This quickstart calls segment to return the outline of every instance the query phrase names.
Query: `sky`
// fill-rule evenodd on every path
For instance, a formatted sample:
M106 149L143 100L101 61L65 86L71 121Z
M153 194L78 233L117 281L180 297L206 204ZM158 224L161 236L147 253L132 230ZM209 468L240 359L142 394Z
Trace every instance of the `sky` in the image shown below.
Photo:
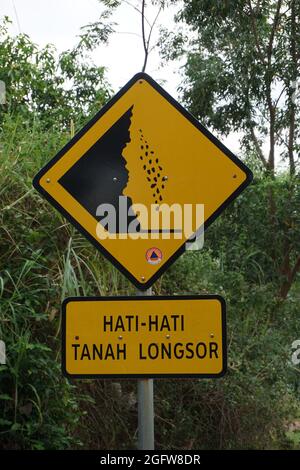
M71 48L76 44L81 27L97 20L104 8L98 0L0 0L0 17L9 16L13 23L10 30L11 34L27 33L36 44L43 46L49 43L53 44L59 52ZM135 73L141 71L144 56L141 33L141 15L128 5L127 0L123 0L123 3L112 18L118 24L115 28L117 32L111 36L108 45L100 46L91 56L97 65L107 67L106 77L116 93ZM155 50L150 54L146 72L156 80L176 99L180 101L180 95L177 90L182 80L181 68L184 62L178 62L162 66L158 50ZM175 8L168 8L160 14L158 24L173 30L176 26L173 20ZM238 135L232 134L220 140L234 152L239 154L240 148ZM150 22L156 17L157 7L150 6L146 11L146 15ZM159 27L155 27L153 38L154 42L158 35ZM136 0L128 0L128 1L136 4Z
M12 35L20 32L29 34L33 41L42 46L52 42L59 52L73 47L76 42L81 27L97 20L101 12L105 9L98 0L1 0L0 7L0 17L7 15L14 21L11 30ZM144 57L141 32L141 19L139 13L129 6L125 0L123 5L114 13L113 20L118 24L115 28L117 32L110 39L108 46L100 46L92 56L97 65L106 65L108 80L116 91L120 88L136 73L141 70ZM180 77L178 73L178 64L159 68L160 62L158 51L153 51L149 58L149 63L146 70L155 80L163 81L165 87L174 97L178 99L177 88L180 82ZM159 23L174 28L173 18L174 8L160 14ZM157 7L150 6L147 10L147 14L150 21L154 18L157 12ZM158 34L158 27L154 33L154 41Z

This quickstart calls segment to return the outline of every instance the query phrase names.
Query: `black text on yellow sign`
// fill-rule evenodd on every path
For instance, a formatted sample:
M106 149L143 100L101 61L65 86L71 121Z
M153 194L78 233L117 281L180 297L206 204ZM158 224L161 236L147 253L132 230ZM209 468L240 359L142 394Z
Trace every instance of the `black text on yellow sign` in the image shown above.
M209 295L207 296L144 297L124 297L70 298L63 302L62 353L62 368L65 375L73 378L121 376L126 377L177 377L220 377L226 372L226 346L225 301L219 296Z

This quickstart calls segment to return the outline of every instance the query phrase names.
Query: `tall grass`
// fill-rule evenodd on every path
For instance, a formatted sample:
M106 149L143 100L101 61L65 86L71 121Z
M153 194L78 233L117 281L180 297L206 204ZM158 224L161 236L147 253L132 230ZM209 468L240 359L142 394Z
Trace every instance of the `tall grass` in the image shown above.
M82 415L78 408L78 403L86 398L62 377L60 369L60 305L63 298L72 295L108 295L119 292L128 292L128 283L44 200L32 189L32 178L45 162L49 160L70 137L68 132L62 133L58 131L45 132L39 122L24 122L19 118L13 119L8 116L1 131L0 150L0 336L7 344L7 365L1 366L0 381L0 446L22 448L63 448L79 444L73 434Z

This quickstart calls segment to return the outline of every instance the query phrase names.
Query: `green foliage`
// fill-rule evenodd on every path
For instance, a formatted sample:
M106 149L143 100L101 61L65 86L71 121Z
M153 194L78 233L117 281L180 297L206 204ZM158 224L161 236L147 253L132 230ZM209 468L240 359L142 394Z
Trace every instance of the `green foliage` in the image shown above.
M1 329L0 336L6 342L7 355L7 365L1 368L0 376L1 400L0 398L1 419L0 423L2 448L29 448L36 449L69 447L73 441L68 431L74 427L78 419L78 409L72 387L61 377L60 368L56 359L59 348L58 338L54 338L53 325L49 322L48 299L56 292L50 279L45 274L47 263L46 253L39 245L46 235L46 231L37 233L35 229L37 223L36 218L40 205L31 188L31 179L32 173L41 160L41 156L44 150L52 151L62 138L58 135L42 133L36 121L33 129L29 127L24 129L22 119L16 120L5 120L1 138L0 166L1 170L1 205L0 254L2 292L0 302Z
M128 292L128 283L67 224L32 188L32 175L70 138L67 133L45 131L42 124L35 120L33 125L24 123L22 116L17 119L5 117L1 136L0 171L1 188L0 259L1 270L0 277L1 292L0 303L0 338L6 342L8 364L0 369L0 413L1 447L6 448L66 448L79 445L75 432L84 413L79 408L79 403L85 403L88 407L90 402L83 390L77 389L62 377L60 366L60 307L62 299L70 295L101 295Z
M110 96L110 89L104 77L105 67L98 67L91 63L85 51L91 49L92 39L88 31L84 31L80 38L79 44L72 50L66 51L57 56L57 52L53 46L49 45L42 49L32 42L27 34L20 34L15 37L11 37L8 32L9 21L7 17L0 26L0 79L6 84L6 105L0 108L0 124L5 112L17 116L21 115L26 119L32 119L33 114L48 129L54 125L60 128L69 125L70 121L81 123L93 112L101 108ZM101 37L101 41L107 41L107 33Z
M183 23L182 32L172 31L169 37L166 31L162 32L161 48L164 58L172 59L182 55L187 59L184 69L185 78L181 88L184 100L191 112L205 124L224 134L237 130L243 134L243 146L248 151L253 150L264 164L265 168L273 172L275 168L275 150L290 166L291 174L295 174L295 168L299 163L299 128L296 124L299 119L299 102L296 91L296 82L299 78L300 66L299 55L300 21L300 4L294 0L283 1L279 0L232 0L228 1L184 0L176 21ZM267 139L270 144L269 155L264 155L262 144ZM174 0L170 3L180 3Z
M300 301L299 294L290 295L289 299L278 306L276 298L276 284L266 281L262 275L253 275L252 270L251 256L254 246L249 243L247 252L233 233L230 240L235 249L231 254L231 260L227 259L227 246L219 245L218 254L214 255L213 250L208 248L217 234L222 238L222 226L226 226L226 213L221 219L219 227L215 227L216 234L212 234L212 226L206 238L206 248L203 252L187 253L172 266L164 278L163 293L175 294L182 293L219 293L226 299L228 315L227 322L228 348L228 372L224 378L214 381L208 380L190 381L160 381L156 383L157 440L161 448L252 449L291 448L294 444L286 438L287 425L299 414L299 370L291 364L291 344L300 334L298 317ZM241 235L249 225L242 222L235 232ZM244 209L249 202L244 202Z
M245 270L247 281L266 284L270 282L278 289L277 293L278 297L280 288L285 279L283 267L288 254L292 264L295 263L300 249L300 215L297 209L300 204L300 185L297 179L291 179L285 175L275 179L266 177L256 178L253 183L226 212L227 216L219 219L209 231L208 237L208 243L211 247L215 256L221 257L224 269L233 268L238 271ZM270 213L270 197L275 211ZM231 243L233 238L236 243Z
M60 353L60 305L62 297L72 293L86 293L95 288L103 294L110 284L112 291L118 283L118 276L110 273L109 263L101 262L94 254L88 267L85 258L89 254L85 243L73 236L73 231L32 189L32 178L39 168L57 152L70 138L67 128L73 133L74 127L83 124L89 115L100 108L109 97L110 91L104 77L104 68L91 65L84 53L84 45L80 42L76 50L64 52L57 58L53 46L47 46L41 51L26 34L11 38L7 30L9 22L7 18L0 26L0 79L6 83L7 103L0 110L0 192L1 196L0 253L0 336L6 343L7 365L1 366L0 379L0 427L2 448L50 449L68 448L79 444L74 432L83 413L79 409L80 400L89 401L84 395L62 377L59 361ZM89 32L83 31L81 42ZM80 248L80 257L77 252L76 242Z
M23 36L12 39L2 29L0 73L8 77L8 104L1 116L0 147L0 336L7 344L7 365L0 367L0 419L1 449L62 449L82 447L93 449L135 448L137 443L136 381L79 381L73 384L63 378L60 369L60 307L62 299L69 295L118 295L133 294L135 289L46 202L31 188L32 177L69 139L75 127L69 123L73 116L76 126L87 118L97 99L92 90L98 82L88 69L77 75L77 52L62 54L59 61L63 80L75 80L70 95L64 81L56 83L51 93L43 93L47 77L52 80L56 63L52 52L39 52L29 39ZM299 181L284 175L277 179L266 177L259 164L248 156L249 161L256 174L255 182L207 231L204 251L185 253L153 288L156 294L217 293L225 297L228 308L228 345L229 361L228 374L220 380L155 380L156 446L162 449L203 449L208 448L242 449L292 448L300 445L288 425L299 417L299 368L290 364L291 343L300 337L299 324L299 273L295 274L285 296L282 291L291 272L286 267L286 260L295 264L299 251ZM11 61L24 67L24 77L19 71L10 82L7 64ZM82 32L88 35L79 46L93 47L93 28ZM233 2L223 2L218 13L227 15L226 5L232 8ZM103 101L108 97L108 91L105 85L99 92ZM40 53L42 58L39 62L31 61ZM205 2L208 9L213 2ZM61 122L56 112L63 116Z
M295 91L295 82L299 75L299 2L274 0L230 1L184 0L176 18L182 30L162 31L161 48L163 56L168 60L184 56L186 61L181 92L189 110L205 124L224 134L236 131L242 132L242 145L248 160L256 175L254 182L207 231L205 242L205 251L198 253L189 253L173 267L165 278L163 292L216 292L224 295L228 305L229 372L225 378L213 384L209 381L182 385L177 397L184 397L173 409L173 398L163 402L160 411L166 434L179 445L183 432L187 437L185 447L225 448L288 448L298 444L292 432L286 433L292 419L299 417L299 369L290 363L291 343L299 337L299 273L300 269L299 168L299 103ZM285 160L285 171L281 175L275 170L281 156ZM165 386L171 395L171 387L166 385L162 387L161 401L166 395ZM171 416L172 411L176 413L176 422L181 424L178 429ZM268 154L263 147L262 143L269 144ZM171 414L164 412L167 404Z

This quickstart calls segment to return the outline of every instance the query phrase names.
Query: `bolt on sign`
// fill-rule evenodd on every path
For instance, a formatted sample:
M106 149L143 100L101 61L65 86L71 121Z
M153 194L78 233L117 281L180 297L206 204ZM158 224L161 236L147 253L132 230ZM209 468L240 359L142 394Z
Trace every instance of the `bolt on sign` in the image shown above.
M128 297L70 298L65 300L63 304L62 343L62 368L65 375L72 378L93 378L117 376L132 377L179 377L220 377L226 372L226 349L225 302L223 298L213 295L205 296L142 297Z
M184 252L186 244L201 234L204 230L251 181L252 173L248 168L150 77L142 72L132 78L128 83L36 176L33 183L36 189L43 195L68 219L119 269L140 289L145 290Z

